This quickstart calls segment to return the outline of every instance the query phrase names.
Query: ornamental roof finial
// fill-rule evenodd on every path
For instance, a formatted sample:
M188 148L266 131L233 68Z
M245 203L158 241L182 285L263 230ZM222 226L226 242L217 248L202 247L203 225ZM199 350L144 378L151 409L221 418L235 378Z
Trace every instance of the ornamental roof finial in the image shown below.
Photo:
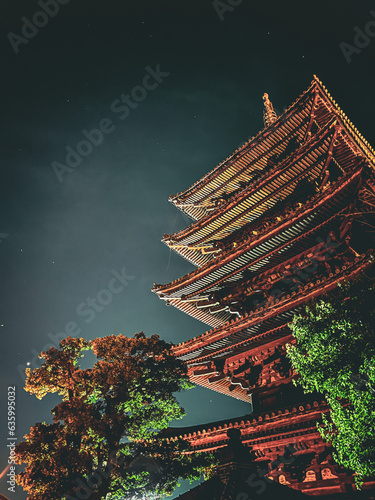
M263 98L265 108L263 114L263 119L265 127L267 127L276 121L277 117L276 113L273 108L273 106L271 102L267 93L264 93Z

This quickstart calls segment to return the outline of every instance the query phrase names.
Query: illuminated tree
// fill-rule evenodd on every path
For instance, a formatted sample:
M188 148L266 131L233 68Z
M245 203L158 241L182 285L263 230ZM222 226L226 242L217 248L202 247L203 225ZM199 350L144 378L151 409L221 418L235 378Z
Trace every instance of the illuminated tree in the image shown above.
M28 500L86 499L97 500L107 498L113 499L134 496L151 490L158 495L173 492L179 479L197 479L203 470L212 464L212 455L192 453L188 443L180 439L170 441L163 437L163 429L167 428L170 421L182 418L185 413L178 403L173 393L192 387L187 375L185 365L173 356L170 345L154 335L149 338L140 333L129 339L122 335L100 338L90 341L69 337L61 341L59 349L51 347L48 352L42 352L40 357L45 360L42 366L33 370L28 369L25 389L39 399L50 393L59 393L63 401L53 408L53 424L37 423L16 447L17 463L26 465L25 470L17 475L17 482L29 493ZM82 369L78 363L86 350L92 350L98 359L92 368Z
M304 388L305 392L320 392L325 396L330 409L329 419L323 415L323 425L318 426L322 436L333 444L336 450L335 457L338 463L356 472L356 483L360 485L364 478L375 474L375 282L367 278L350 283L341 284L334 292L315 301L307 306L304 314L295 316L291 327L297 344L286 348L293 367L299 375L298 383Z

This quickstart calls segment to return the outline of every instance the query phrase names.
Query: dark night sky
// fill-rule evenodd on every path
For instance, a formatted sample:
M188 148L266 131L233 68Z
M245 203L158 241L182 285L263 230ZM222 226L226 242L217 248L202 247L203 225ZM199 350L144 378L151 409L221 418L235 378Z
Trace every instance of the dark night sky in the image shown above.
M49 411L57 400L52 397L40 401L24 392L19 368L52 343L48 334L57 335L71 322L77 323L81 336L90 338L119 333L130 335L142 330L148 335L156 333L167 341L180 342L204 332L208 327L164 304L150 291L154 283L166 283L193 270L192 265L172 253L159 241L164 233L171 234L190 222L167 201L169 196L187 188L262 128L262 94L267 91L277 111L289 106L317 75L362 134L374 145L374 72L375 40L367 39L348 64L339 45L342 41L353 45L356 25L363 30L372 19L375 38L375 11L371 1L258 2L245 0L219 18L212 0L169 1L67 0L60 10L27 44L20 44L16 55L7 36L11 32L21 36L24 15L29 20L41 9L35 0L2 0L0 51L2 64L1 123L1 154L0 283L2 295L0 315L2 349L1 378L1 425L0 470L7 465L5 405L8 385L17 386L17 434L19 440L36 421L49 420ZM247 404L196 387L179 398L189 415L175 425L188 425L243 415L251 410ZM91 130L108 117L113 129L72 172L65 172L60 183L50 164L54 162L65 163L66 145L74 149L83 138L82 129ZM158 64L162 73L170 73L122 120L113 103L142 83L149 67L155 70ZM111 298L103 289L108 289L115 270L121 273L124 267L129 284ZM99 291L108 302L101 311L84 315L89 297L96 297ZM1 478L0 491L15 500L27 498L19 488L16 494L7 491L6 479Z

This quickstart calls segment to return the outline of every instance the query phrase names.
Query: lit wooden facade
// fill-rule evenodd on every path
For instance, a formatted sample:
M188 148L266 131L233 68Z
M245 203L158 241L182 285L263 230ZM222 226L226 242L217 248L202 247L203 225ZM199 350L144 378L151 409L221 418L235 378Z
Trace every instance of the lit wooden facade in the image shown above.
M326 448L316 432L315 423L321 412L320 403L306 402L310 409L302 415L294 404L299 396L291 384L293 374L285 354L285 346L292 338L288 323L308 300L334 289L340 281L352 278L368 269L373 263L375 188L375 152L343 113L318 79L314 77L310 86L279 118L274 114L271 103L265 93L265 126L257 135L187 190L170 198L171 202L194 220L190 226L172 235L164 235L163 242L198 268L167 285L154 285L153 290L162 300L210 326L211 330L174 347L175 355L186 362L191 380L200 385L253 404L256 415L269 410L268 421L263 420L262 429L250 423L242 424L242 433L259 454L258 459L274 460L273 455L287 443L299 443L290 437L272 445L273 431L277 423L294 428L297 436L301 425L303 440L317 461ZM333 480L329 473L316 465L314 473L320 486L310 488L316 494L324 494L320 482ZM301 489L306 479L296 481L284 471L276 476L280 483L284 480ZM205 434L204 445L208 450L210 440L220 442L220 433L211 429ZM337 481L331 491L337 492L337 484L353 484L353 478L344 479L335 468ZM280 417L280 409L291 404L294 409ZM266 453L258 443L257 433L264 437ZM193 442L199 447L199 438Z
M255 461L243 478L249 487L246 491L249 496L242 499L258 498L258 492L267 491L270 480L275 484L281 484L306 495L318 496L331 500L346 500L364 499L375 500L375 480L366 482L361 493L356 489L353 475L334 461L331 447L323 442L316 427L316 422L321 419L321 414L328 412L327 404L319 399L302 398L302 402L270 411L253 413L239 418L186 428L170 429L170 434L183 437L191 442L196 451L210 451L219 454L227 447L229 440L227 433L232 429L239 429L241 433L242 443L255 453ZM283 490L274 492L271 488L271 495L265 495L266 498L284 498ZM187 493L181 496L181 500L188 500L200 498L192 494ZM205 494L201 500L210 500L209 494ZM225 500L236 500L237 496L229 497Z

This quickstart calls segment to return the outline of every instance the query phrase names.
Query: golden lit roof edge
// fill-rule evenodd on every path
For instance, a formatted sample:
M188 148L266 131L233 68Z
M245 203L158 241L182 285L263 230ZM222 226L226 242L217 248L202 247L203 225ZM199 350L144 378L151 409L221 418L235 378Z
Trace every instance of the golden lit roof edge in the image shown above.
M340 117L351 132L352 132L358 143L362 148L368 151L368 156L374 165L375 169L375 151L367 140L363 136L358 130L355 126L350 120L330 94L327 89L317 76L314 73L313 78L313 82L317 83L325 95L337 111Z
M169 201L174 204L174 200L176 200L180 197L194 190L194 188L200 184L202 184L216 173L222 167L230 160L234 158L237 154L243 151L248 148L251 143L256 141L263 134L269 132L269 130L273 128L273 126L279 122L280 118L286 114L309 92L315 85L315 81L313 80L310 86L288 107L287 107L274 123L268 126L264 126L257 134L243 144L240 148L236 150L224 160L221 162L209 172L185 190L169 197Z
M285 114L289 113L291 109L297 105L299 101L317 85L318 85L322 92L335 109L345 125L347 126L349 131L353 133L353 136L361 147L366 152L369 159L373 164L373 168L375 169L375 151L367 140L362 135L338 105L319 78L314 73L313 79L309 87L302 93L297 98L292 104L287 107L274 123L261 129L257 134L247 141L238 149L221 162L209 172L185 190L169 197L169 201L183 211L177 204L178 199L183 196L188 197L189 193L193 191L197 186L202 185L215 175L231 160L237 155L247 149L250 144L258 140L261 135L273 128Z

